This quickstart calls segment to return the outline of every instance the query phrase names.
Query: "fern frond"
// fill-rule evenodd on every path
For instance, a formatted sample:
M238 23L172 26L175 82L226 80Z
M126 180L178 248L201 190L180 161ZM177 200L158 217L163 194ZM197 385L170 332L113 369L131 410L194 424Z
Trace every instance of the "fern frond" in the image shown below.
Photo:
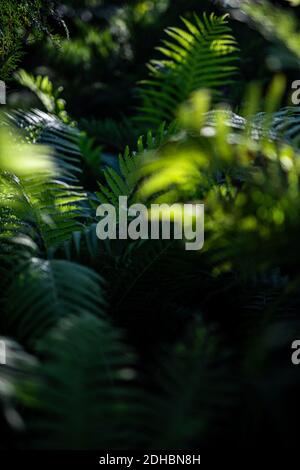
M74 231L79 229L78 217L86 214L84 203L86 199L86 195L79 183L78 179L81 173L80 133L77 129L63 123L54 116L37 110L26 113L19 111L9 115L7 119L24 131L25 140L36 144L40 144L44 146L31 145L32 151L36 149L36 153L40 150L41 165L43 154L50 154L53 167L51 172L43 175L39 172L34 175L28 174L20 178L10 180L10 186L19 204L14 206L14 214L27 224L29 230L25 232L36 240L42 249L50 250L60 245L71 236ZM12 205L6 199L6 205Z
M183 18L185 29L175 28L169 28L166 32L170 39L164 41L164 47L158 47L165 59L151 61L149 65L150 78L141 83L140 92L142 103L139 109L139 120L156 126L163 121L172 121L179 105L188 99L191 93L201 88L210 89L215 98L220 98L222 88L233 83L233 76L237 69L234 63L237 59L237 53L238 49L227 20L227 15L219 17L212 14L208 17L204 14L202 21L196 14L193 23Z
M63 87L54 88L53 84L50 80L48 76L40 76L42 75L34 76L26 72L26 71L22 69L15 73L15 78L22 86L26 87L32 91L40 100L44 106L48 113L56 115L60 119L67 124L71 122L71 120L66 111L65 106L65 101L61 98L61 94L63 91Z
M102 254L102 249L105 245L105 241L100 241L97 235L97 225L95 221L89 225L85 225L79 230L74 231L69 239L64 242L63 248L65 255L68 259L76 259L85 260L85 264L90 259L94 264L99 258L100 254ZM109 240L106 242L109 243Z
M87 315L80 318L69 317L62 322L59 327L40 343L39 351L44 357L43 365L36 368L37 379L29 391L31 398L30 403L35 412L35 417L30 426L34 448L79 449L125 449L129 441L133 443L130 413L135 412L138 407L135 394L130 388L129 380L135 375L132 366L132 358L120 340L119 333L107 322ZM22 393L26 403L26 386Z
M291 107L287 107L283 108L269 116L270 124L270 128L273 133L273 136L279 139L285 140L294 146L299 149L300 145L300 107L295 106ZM262 128L267 116L266 117L266 113L261 112L256 115L253 119L253 124L254 128Z
M36 109L26 112L22 111L18 111L8 114L9 121L18 128L22 130L27 141L52 147L56 165L60 169L60 174L66 182L74 183L78 183L78 178L82 171L80 167L81 160L80 145L80 132L77 128L64 123L54 115Z
M59 260L44 260L37 258L32 258L28 264L16 275L6 294L6 304L1 315L1 329L8 334L13 334L19 341L24 342L33 346L36 340L45 334L51 328L57 324L60 319L70 315L80 315L84 313L88 313L97 317L102 316L105 304L103 292L103 279L93 271L85 267L69 261Z
M229 379L226 364L225 354L218 351L218 355L222 356L223 362L217 357L216 350L217 340L202 326L197 325L191 340L188 344L180 343L160 362L156 376L156 392L151 394L146 403L149 414L146 419L147 424L145 433L149 439L148 446L152 449L160 448L167 449L185 449L194 448L200 444L205 447L205 436L223 436L224 429L228 429L234 408L238 406L239 396L239 390L233 378Z
M50 255L51 251L68 239L74 230L79 230L80 226L77 218L82 215L79 205L83 198L81 192L77 193L77 188L68 185L58 180L50 180L40 176L24 177L22 179L10 178L7 184L10 193L2 195L2 204L6 208L2 210L2 223L7 235L16 235L19 233L23 233L30 237L39 245L40 249ZM7 175L5 179L2 176L2 182L8 179Z
M136 126L133 126L131 120L128 118L124 118L119 121L115 121L114 119L107 118L103 120L87 119L83 119L79 121L80 128L88 133L88 135L93 137L98 143L110 151L122 152L126 145L132 146L134 145L138 136Z
M160 124L156 132L154 134L150 129L146 136L142 136L138 139L136 151L130 152L129 147L127 146L123 155L119 155L119 163L120 173L111 167L107 167L104 171L104 175L106 180L106 185L100 184L100 192L96 193L101 203L110 203L117 207L118 207L120 196L127 196L129 201L134 199L134 195L139 178L137 171L142 154L147 150L154 151L159 149L174 133L177 127L174 122L168 126L164 123Z

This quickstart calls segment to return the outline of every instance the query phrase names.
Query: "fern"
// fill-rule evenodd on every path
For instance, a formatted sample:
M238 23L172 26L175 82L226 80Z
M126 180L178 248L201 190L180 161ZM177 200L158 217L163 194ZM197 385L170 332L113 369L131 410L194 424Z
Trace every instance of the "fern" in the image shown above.
M34 397L31 401L36 416L31 425L34 448L49 448L49 444L57 449L94 449L99 448L124 449L128 444L132 430L128 417L130 412L134 413L138 406L135 402L135 393L129 389L127 378L133 377L132 360L127 350L122 344L118 334L107 322L86 315L79 318L71 317L63 321L57 329L40 343L39 351L48 361L36 369L37 379L29 392ZM26 386L22 389L22 396L26 398Z
M107 149L111 151L114 150L118 152L122 151L128 145L134 145L138 136L136 126L132 126L132 121L128 118L123 118L119 121L107 118L101 121L93 119L81 119L79 123L80 127Z
M273 133L273 136L275 136L279 139L283 139L285 140L295 147L299 149L300 141L300 137L299 133L300 127L300 108L296 106L290 107L283 108L274 113L269 117L270 123L270 128ZM253 120L253 124L255 128L259 127L262 128L263 124L266 120L266 113L261 112L256 115Z
M160 448L167 449L187 449L194 448L200 441L203 447L208 444L205 440L205 436L219 436L224 428L228 429L230 416L238 405L238 397L239 389L234 380L228 381L226 362L224 350L222 353L223 357L223 367L221 367L216 355L217 340L207 332L203 326L195 325L196 333L193 338L193 342L186 344L182 342L176 345L164 358L157 371L156 375L157 392L152 394L147 401L149 415L147 421L147 430L150 441L148 445L152 449Z
M272 39L276 48L276 53L277 59L281 68L286 65L298 69L300 57L299 46L300 34L295 13L286 7L280 7L267 0L263 0L258 3L247 0L240 0L237 5L232 1L221 0L230 11L230 13L240 21L245 21L256 28L260 33L268 39ZM243 15L239 14L242 9ZM269 20L266 22L266 17Z
M156 133L153 135L152 131L149 130L146 137L141 136L138 140L137 145L137 150L131 153L128 146L123 155L119 155L119 160L120 174L111 167L107 167L104 171L104 176L106 181L106 185L100 184L100 192L96 193L101 203L110 203L117 207L118 207L120 196L127 196L131 201L134 196L134 193L136 189L139 178L137 172L139 161L143 153L147 150L155 150L162 146L174 132L177 124L173 123L168 126L163 122L158 128Z
M11 200L11 195L7 197L3 200L3 204L7 207L6 212L7 216L5 222L5 226L8 234L24 233L33 238L42 250L50 254L50 250L63 243L75 229L79 227L76 217L80 214L75 204L82 199L82 195L74 193L74 188L67 186L63 183L58 181L54 181L44 180L40 177L29 177L18 180L11 179L9 183L9 189L14 195L14 201Z
M219 89L233 83L233 74L237 71L234 63L237 59L237 54L238 49L227 20L227 15L219 18L213 14L208 17L204 15L201 21L198 16L194 15L194 22L183 19L186 29L170 28L166 31L170 39L164 41L163 46L157 49L163 54L164 59L154 60L149 64L150 78L141 83L140 92L142 103L138 109L139 113L138 119L156 126L163 121L169 121L173 119L179 105L188 99L192 92L200 88L210 89L216 99L223 95Z
M52 83L47 76L34 76L28 73L24 70L19 70L14 76L18 83L25 87L29 88L33 93L35 93L42 103L47 111L47 112L55 115L65 123L67 124L71 122L71 120L66 111L65 106L65 101L61 98L61 94L63 90L63 87L59 87L55 90Z
M7 431L22 432L21 446L26 448L95 449L196 449L220 441L224 443L251 444L270 434L274 443L287 441L294 432L287 433L288 425L277 426L283 416L292 416L295 402L289 399L300 386L289 360L278 372L274 366L274 353L284 359L275 365L282 365L299 325L297 314L300 305L299 250L299 108L281 108L284 82L280 77L275 79L264 99L255 87L256 101L246 97L241 117L227 108L209 107L209 94L218 102L223 87L232 84L238 48L225 18L213 16L184 20L185 28L169 28L168 38L160 49L163 59L150 63L151 77L141 87L141 120L158 131L148 130L132 152L128 146L118 159L104 154L95 142L115 150L131 140L140 126L127 131L130 121L86 121L84 134L65 116L59 93L47 78L29 76L21 71L21 80L40 96L49 111L11 112L0 131L0 329L8 345L8 364L0 369L0 428L10 442ZM96 230L96 206L101 202L118 206L120 196L129 196L129 202L205 203L205 246L199 253L185 251L180 241L154 240L98 240ZM12 336L35 355L30 357L20 349L16 354L22 361L15 363L8 337ZM93 27L87 41L97 46L105 46L105 35L100 38ZM96 195L89 177L92 173L101 186ZM13 121L21 132L17 135L9 123ZM143 16L140 3L133 11ZM127 342L134 348L137 358L133 357ZM287 49L295 46L293 37ZM87 194L80 186L87 184Z
M47 251L56 248L69 238L73 231L81 229L77 218L88 213L86 205L86 195L79 183L79 178L82 171L80 167L81 156L80 147L81 135L77 129L63 123L55 117L39 111L33 111L25 113L19 111L8 115L8 120L21 129L24 141L40 145L32 145L28 148L40 150L41 165L46 152L51 153L52 170L49 174L35 176L27 175L20 179L11 180L10 186L17 196L20 202L18 207L19 215L15 212L16 216L26 221L30 236L39 237L37 240L41 248ZM38 234L32 235L33 229L38 230Z
M25 140L32 143L38 143L44 145L50 146L53 150L56 165L59 169L61 175L64 181L71 184L78 183L78 179L82 171L80 167L81 156L80 149L80 131L76 128L62 122L55 116L39 110L32 110L28 112L18 111L8 114L8 120L23 132Z
M103 288L103 279L90 269L71 262L60 260L45 260L33 258L18 272L5 295L6 303L1 318L2 331L6 331L8 335L13 332L15 337L24 342L33 346L37 339L42 336L62 318L71 315L87 313L100 317L103 313L104 303Z

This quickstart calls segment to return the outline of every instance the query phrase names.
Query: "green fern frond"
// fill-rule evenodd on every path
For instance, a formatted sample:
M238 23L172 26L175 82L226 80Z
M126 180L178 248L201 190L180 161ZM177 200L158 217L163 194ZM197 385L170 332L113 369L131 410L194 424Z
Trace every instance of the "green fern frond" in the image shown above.
M26 234L35 240L39 247L49 255L52 249L63 243L71 235L74 230L79 229L79 225L77 219L81 214L79 206L83 198L81 192L77 193L77 188L68 185L62 181L56 180L42 179L41 176L33 176L20 179L10 179L9 188L14 197L13 201L8 193L5 198L2 194L3 203L6 207L7 215L4 227L6 227L7 233L16 234L19 232Z
M229 379L224 352L217 351L217 339L202 326L195 325L193 333L187 344L181 342L161 361L156 374L156 392L151 394L146 403L149 414L146 419L147 425L145 433L149 439L148 446L152 449L160 448L167 449L186 449L195 448L200 443L205 447L205 437L211 435L218 436L223 434L224 429L228 429L233 410L239 404L239 390L233 378Z
M108 322L86 315L79 318L70 317L61 322L60 326L40 343L39 351L44 357L44 364L35 369L37 380L30 387L28 395L32 397L29 402L34 410L35 417L30 426L34 448L78 449L124 449L129 442L133 442L131 421L138 407L135 394L130 383L135 374L132 364L132 357L120 340L120 335ZM20 389L26 404L26 385Z
M234 63L237 59L237 53L238 49L227 20L227 15L220 17L211 14L208 18L205 13L202 20L195 14L193 23L183 18L185 29L175 28L169 28L166 32L170 39L163 42L164 46L158 48L165 58L160 60L154 60L149 64L150 78L141 83L140 92L142 103L138 109L139 113L138 120L157 126L160 122L173 120L179 105L188 99L191 93L201 88L210 89L215 98L219 98L223 95L220 90L224 87L233 83L233 77L237 69Z
M101 244L97 234L97 225L95 221L89 225L85 225L79 230L74 231L69 239L64 242L63 248L65 255L68 259L80 259L85 260L85 262L89 259L95 263L99 258L106 241L102 241ZM106 242L109 243L109 240Z
M132 126L132 121L128 118L124 118L119 121L109 118L103 120L87 119L83 119L79 121L80 128L85 131L88 135L93 137L96 141L98 143L110 151L114 150L118 152L122 152L127 145L131 146L135 145L136 140L138 137L136 126Z
M284 140L288 141L292 145L299 149L300 145L300 107L294 106L290 107L283 108L269 116L270 126L270 129L273 133L273 137ZM257 129L258 128L262 128L264 123L268 117L265 113L261 112L256 115L253 119L253 127Z
M154 134L150 129L146 136L142 136L138 139L136 151L130 152L129 147L126 147L124 154L119 156L119 163L120 173L108 166L104 171L104 175L106 180L106 185L100 184L100 192L96 193L101 203L111 203L117 208L119 204L119 196L127 196L129 200L134 200L134 195L139 178L137 171L142 154L147 150L154 151L160 148L174 133L177 127L174 121L168 126L164 123L160 124L156 132Z
M63 91L63 87L54 88L53 84L50 80L48 76L40 76L42 75L35 76L26 72L26 71L22 69L16 72L14 76L18 83L27 88L31 90L40 100L44 106L48 113L56 115L60 119L68 125L71 121L70 117L69 117L65 108L65 101L61 98L61 94Z
M75 127L65 124L55 116L36 109L27 112L21 111L15 111L7 116L9 121L24 133L24 137L28 142L37 143L51 147L57 168L59 168L61 177L67 182L78 183L78 179L82 171L80 167L81 160L80 145L80 131Z
M51 328L57 324L60 319L70 315L80 315L84 313L88 313L97 317L102 317L105 304L103 289L103 279L93 271L85 267L69 261L59 260L45 260L33 257L16 275L5 296L6 300L4 309L1 315L1 329L8 334L12 334L22 342L33 346L36 340L45 334Z
M50 250L61 244L70 237L72 233L80 227L77 218L84 215L86 210L83 204L85 197L82 188L78 186L77 173L80 154L78 148L78 135L76 131L44 113L38 113L20 114L19 123L21 127L26 124L33 126L33 131L39 133L33 139L47 145L13 144L15 149L15 160L10 159L9 166L0 168L11 171L1 175L2 192L0 199L2 207L6 208L4 228L10 226L14 234L20 229L20 233L25 233L33 238L38 244L40 248L49 254ZM7 159L12 150L3 138L1 142L3 146L3 158ZM36 166L36 171L31 175L30 168L31 163ZM21 160L16 158L20 153L24 149ZM22 165L23 159L27 163ZM5 153L7 148L10 153ZM11 119L17 119L14 115Z

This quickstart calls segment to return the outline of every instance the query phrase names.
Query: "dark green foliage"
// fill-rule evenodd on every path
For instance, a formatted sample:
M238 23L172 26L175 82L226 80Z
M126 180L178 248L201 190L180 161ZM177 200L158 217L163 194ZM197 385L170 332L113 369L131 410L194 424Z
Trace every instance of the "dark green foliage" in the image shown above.
M34 257L15 277L5 296L6 300L2 320L5 326L6 333L14 334L19 341L32 343L46 332L62 317L88 312L97 316L101 315L104 303L101 285L102 280L97 274L80 265L64 260L52 260L46 261Z
M248 67L253 70L253 53L241 67L241 76L237 76L240 36L242 59L247 53L242 28L226 17L213 15L203 13L199 2L96 2L78 0L63 3L73 39L61 41L61 50L46 42L40 48L52 80L41 70L36 74L19 70L15 77L18 84L38 97L37 109L9 109L1 118L0 141L0 333L8 343L8 365L0 367L0 432L6 434L1 448L46 449L197 449L221 445L245 447L270 439L273 447L296 443L295 416L300 377L296 367L291 362L291 344L300 334L299 219L300 208L299 109L288 102L284 78L277 75L266 89L271 73L265 63L255 77L261 80L242 97L246 84ZM98 240L96 206L107 202L119 210L119 197L127 195L130 203L205 203L205 242L202 251L185 251L184 240ZM163 58L150 62L151 78L141 83L154 43L158 44L166 25L169 38L160 49ZM242 18L261 29L261 13L271 9L269 2L261 6L256 1ZM281 27L276 29L278 10L273 8L269 31L272 44L286 43ZM52 11L51 1L39 15L33 8L34 17L42 26ZM298 60L292 36L286 44L295 66ZM262 44L261 55L270 43L253 32L253 43ZM61 87L52 83L65 84L68 107ZM178 14L188 11L181 21ZM133 90L140 89L135 101ZM7 341L9 336L21 345Z
M39 344L38 351L46 361L46 365L42 364L37 367L37 378L27 391L29 400L34 389L35 400L31 405L36 409L37 417L32 425L33 447L44 448L68 449L125 448L131 433L129 416L139 408L135 402L135 394L127 384L133 373L131 356L122 344L116 331L105 321L87 315L76 319L72 316L61 322L59 328L55 330Z
M64 24L55 11L55 1L51 0L3 0L1 3L0 16L0 27L1 31L0 40L0 79L5 80L9 79L12 73L16 68L23 54L23 48L27 41L38 38L46 34L51 35L48 25L49 17L53 17L64 26Z

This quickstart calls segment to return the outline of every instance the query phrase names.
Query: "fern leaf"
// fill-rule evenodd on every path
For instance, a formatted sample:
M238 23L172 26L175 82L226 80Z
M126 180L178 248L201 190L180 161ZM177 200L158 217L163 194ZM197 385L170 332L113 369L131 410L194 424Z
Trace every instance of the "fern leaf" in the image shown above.
M132 434L130 413L134 414L138 408L134 391L131 391L129 377L134 377L132 366L132 358L120 340L119 333L105 321L86 315L80 318L68 317L55 330L39 344L39 350L45 359L44 364L35 368L38 378L28 391L33 398L30 402L35 414L30 427L35 448L80 449L110 448L115 449L126 448L128 441L133 442ZM22 396L26 399L26 386L21 385Z
M97 316L101 316L105 305L103 293L103 279L93 271L87 268L72 262L61 260L44 260L33 257L28 264L15 277L9 288L6 298L6 306L1 317L2 330L11 333L21 341L33 345L36 340L44 334L62 318L68 315L79 315L83 313L87 313Z
M138 120L157 126L161 121L173 121L178 106L190 96L192 92L200 88L210 89L215 98L219 98L221 94L220 88L232 84L232 78L237 69L234 64L237 59L237 53L238 49L227 20L227 15L219 17L212 14L208 17L204 14L202 21L195 14L193 23L183 18L182 21L187 29L169 28L166 32L170 39L165 41L164 46L158 48L165 59L155 60L149 63L150 79L141 83L140 92L142 104L138 109L139 113Z
M131 152L127 145L123 155L119 155L119 161L120 175L114 168L107 168L104 172L104 176L106 181L106 185L100 183L100 192L96 193L98 198L101 203L110 203L118 208L119 196L126 196L133 201L139 178L138 174L139 162L140 158L145 151L158 149L175 133L177 126L175 121L168 126L164 123L160 123L157 130L154 134L149 130L146 136L140 136L137 143L137 151Z

